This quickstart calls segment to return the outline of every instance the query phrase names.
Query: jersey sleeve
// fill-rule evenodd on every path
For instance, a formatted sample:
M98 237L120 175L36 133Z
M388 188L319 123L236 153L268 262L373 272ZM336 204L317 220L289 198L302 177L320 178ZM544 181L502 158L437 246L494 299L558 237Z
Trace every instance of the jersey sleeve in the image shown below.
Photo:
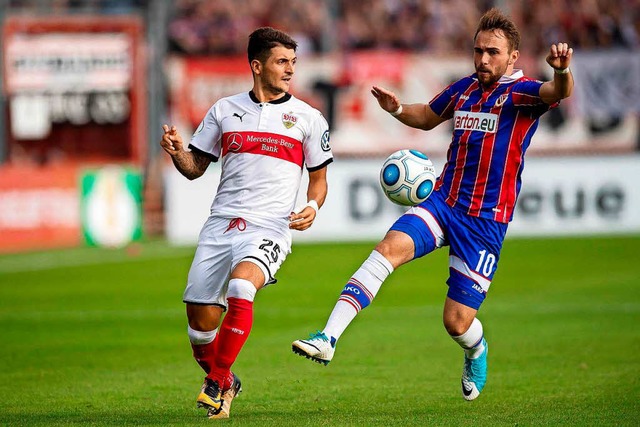
M543 83L542 81L527 79L526 78L514 84L511 94L512 102L514 107L530 113L533 117L539 117L550 109L559 106L559 101L551 105L545 103L540 96L540 89Z
M333 157L330 145L330 135L328 123L319 111L314 110L311 116L308 134L303 144L303 148L306 166L309 172L321 169L329 164L333 161Z
M454 109L459 94L461 90L459 87L461 84L461 80L449 85L432 99L429 104L430 107L436 114L444 119L449 119L453 117Z
M217 103L209 109L209 110L192 136L189 147L192 151L197 151L208 157L214 162L215 162L219 159L221 151L221 139L222 135L221 128L216 113L218 110Z

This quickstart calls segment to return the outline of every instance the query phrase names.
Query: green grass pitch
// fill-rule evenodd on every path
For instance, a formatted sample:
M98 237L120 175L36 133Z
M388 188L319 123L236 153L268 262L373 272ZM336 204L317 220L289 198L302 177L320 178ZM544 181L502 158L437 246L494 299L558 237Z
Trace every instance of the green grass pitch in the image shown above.
M322 328L345 281L372 249L373 244L297 245L277 276L279 283L262 291L256 296L254 329L234 368L243 381L244 391L234 402L231 420L207 420L194 404L203 375L191 356L181 295L194 248L172 248L156 241L128 250L80 249L0 257L0 425L208 425L214 422L246 426L348 426L393 425L477 426L640 425L640 236L619 237L538 239L507 239L490 294L480 312L490 347L488 384L476 402L464 402L459 389L463 354L442 328L441 310L446 292L447 249L399 268L386 283L371 306L361 313L339 342L334 360L326 368L291 353L290 342Z

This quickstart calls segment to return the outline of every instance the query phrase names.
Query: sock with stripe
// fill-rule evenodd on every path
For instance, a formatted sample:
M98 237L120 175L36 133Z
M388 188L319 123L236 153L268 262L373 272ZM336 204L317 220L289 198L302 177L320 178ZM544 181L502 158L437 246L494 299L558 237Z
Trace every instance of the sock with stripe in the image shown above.
M467 331L463 334L459 336L451 336L453 340L457 342L464 350L468 359L475 359L481 355L485 348L482 342L484 334L483 333L483 328L481 322L476 318L475 318Z
M232 377L230 370L250 333L253 321L253 301L257 290L251 282L243 279L230 279L227 296L228 310L223 320L215 342L214 351L215 356L208 377L218 382L223 389Z
M387 259L378 252L374 250L352 277L344 288L331 314L323 331L330 339L333 346L356 316L359 312L370 304L376 295L385 279L393 272L393 267Z
M214 354L215 338L218 330L208 331L197 331L188 326L187 330L193 353L193 357L203 370L208 374L213 362Z

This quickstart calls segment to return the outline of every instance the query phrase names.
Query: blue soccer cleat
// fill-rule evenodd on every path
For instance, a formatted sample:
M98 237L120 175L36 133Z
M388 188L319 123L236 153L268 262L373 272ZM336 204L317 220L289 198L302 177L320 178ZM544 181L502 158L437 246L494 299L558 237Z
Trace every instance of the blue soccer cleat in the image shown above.
M470 359L465 355L461 384L462 384L462 393L465 400L471 401L478 397L486 382L487 378L487 363L488 345L485 339L483 337L482 342L484 346L484 350L478 358L474 359Z

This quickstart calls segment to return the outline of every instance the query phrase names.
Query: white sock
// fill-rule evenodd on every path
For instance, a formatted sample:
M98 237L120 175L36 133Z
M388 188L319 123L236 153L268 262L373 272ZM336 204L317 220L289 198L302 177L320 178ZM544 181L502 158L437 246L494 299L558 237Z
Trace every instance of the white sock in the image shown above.
M467 331L463 334L459 336L451 336L453 340L457 342L464 350L467 358L474 359L480 356L484 350L483 339L483 328L481 322L476 318L475 318Z
M374 250L361 266L354 274L343 290L331 314L323 331L331 340L333 346L347 327L360 311L368 306L374 298L384 281L393 271L393 267L388 260L378 252Z
M210 331L198 331L193 329L188 325L187 331L190 342L195 345L202 345L211 343L215 338L217 334L217 329Z

